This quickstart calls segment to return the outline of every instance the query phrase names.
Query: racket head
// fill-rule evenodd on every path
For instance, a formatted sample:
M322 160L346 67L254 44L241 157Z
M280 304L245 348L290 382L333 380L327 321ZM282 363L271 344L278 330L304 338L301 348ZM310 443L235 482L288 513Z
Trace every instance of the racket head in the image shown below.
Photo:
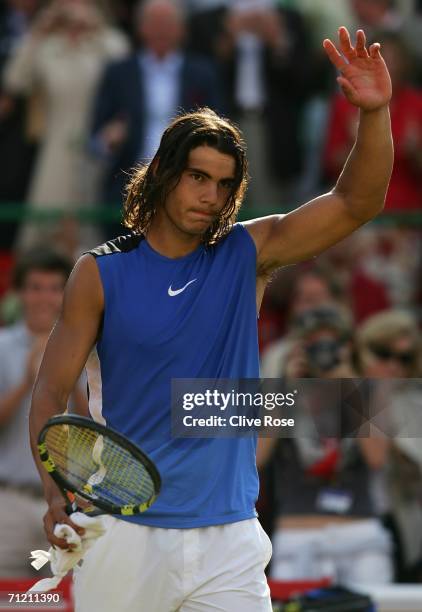
M155 465L141 449L122 434L89 418L68 414L55 416L49 419L40 432L38 438L38 450L42 464L67 498L67 492L82 498L106 513L130 516L143 512L149 508L155 500L161 488L161 477Z

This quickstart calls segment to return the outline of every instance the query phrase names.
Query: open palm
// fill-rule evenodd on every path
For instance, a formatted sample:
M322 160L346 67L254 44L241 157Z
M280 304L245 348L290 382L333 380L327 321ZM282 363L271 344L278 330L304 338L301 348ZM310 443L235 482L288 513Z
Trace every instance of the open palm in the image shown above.
M341 73L337 80L348 100L357 107L367 111L375 110L389 103L392 92L390 75L380 52L380 43L373 43L367 50L365 33L361 30L356 31L356 46L352 46L349 33L345 27L340 27L339 32L339 42L338 47L329 39L324 40L323 46L331 62Z

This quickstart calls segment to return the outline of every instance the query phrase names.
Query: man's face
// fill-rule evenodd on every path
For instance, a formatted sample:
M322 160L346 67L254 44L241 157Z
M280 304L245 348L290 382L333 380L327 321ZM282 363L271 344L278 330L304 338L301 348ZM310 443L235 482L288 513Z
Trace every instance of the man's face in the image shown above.
M181 233L191 236L201 236L207 231L226 204L228 199L232 192L235 175L235 160L231 155L224 154L209 146L200 146L191 150L189 154L187 165L181 176L179 183L169 194L163 207L157 210L157 217L160 222L169 222Z
M139 26L139 35L146 49L158 57L162 58L179 48L184 36L184 26L183 21L176 8L166 1L155 3L145 8L142 19Z
M38 270L34 270L29 272L26 276L23 287L20 291L20 296L23 308L25 321L31 331L35 333L49 333L60 312L63 296L63 291L66 280L63 273Z

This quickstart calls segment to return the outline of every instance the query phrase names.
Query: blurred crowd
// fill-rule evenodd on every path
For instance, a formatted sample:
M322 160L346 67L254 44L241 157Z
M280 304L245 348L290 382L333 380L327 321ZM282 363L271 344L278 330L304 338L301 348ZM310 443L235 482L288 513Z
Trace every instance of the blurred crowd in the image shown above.
M163 129L178 111L208 105L239 124L247 142L251 181L244 206L244 217L286 212L333 186L353 143L357 124L356 111L338 91L334 72L320 45L325 37L335 39L338 26L363 27L369 41L379 40L394 83L391 110L395 163L382 223L372 223L313 261L281 270L269 285L259 319L263 377L393 380L404 381L388 391L374 383L365 396L381 416L378 425L354 438L320 438L313 433L294 440L260 439L257 456L264 486L259 508L275 547L270 573L276 579L290 580L329 577L340 582L422 582L422 341L421 337L422 191L422 0L256 0L4 0L0 8L0 389L0 576L31 576L27 560L28 550L45 546L41 519L44 509L39 483L27 445L26 459L19 453L25 445L30 392L47 337L60 308L64 284L76 257L85 250L126 230L118 224L125 182L130 169L154 156ZM82 410L86 402L82 381L74 393L73 404Z
M324 37L335 38L338 25L364 28L369 41L379 40L394 83L392 115L396 160L385 212L421 212L422 202L422 62L422 17L420 0L228 0L5 0L0 11L0 213L2 222L0 248L26 248L49 238L64 247L73 256L100 238L122 231L118 221L126 174L135 164L151 159L164 126L179 110L208 105L238 122L247 142L252 180L245 204L245 212L287 211L333 185L354 141L357 112L339 93L334 72L321 48ZM97 221L79 227L78 213Z
M298 271L292 282L284 334L262 351L261 377L289 380L306 379L332 380L341 379L343 392L333 404L328 393L310 389L305 406L299 405L295 413L295 438L264 437L259 439L257 460L264 486L261 511L272 534L273 552L270 573L274 579L287 581L329 578L342 585L406 582L422 582L422 511L422 337L416 316L408 309L386 306L358 321L353 311L351 297L321 263ZM331 434L317 426L321 420L332 425Z

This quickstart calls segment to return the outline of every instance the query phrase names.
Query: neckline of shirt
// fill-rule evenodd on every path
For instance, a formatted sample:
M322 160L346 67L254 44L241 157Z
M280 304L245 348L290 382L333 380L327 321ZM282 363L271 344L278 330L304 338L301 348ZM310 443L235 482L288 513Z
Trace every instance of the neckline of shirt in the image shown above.
M195 258L204 251L204 247L203 243L199 245L193 251L183 256L175 258L165 256L154 249L149 243L147 239L144 239L141 244L147 249L149 253L162 261L169 263L176 263L185 262Z

